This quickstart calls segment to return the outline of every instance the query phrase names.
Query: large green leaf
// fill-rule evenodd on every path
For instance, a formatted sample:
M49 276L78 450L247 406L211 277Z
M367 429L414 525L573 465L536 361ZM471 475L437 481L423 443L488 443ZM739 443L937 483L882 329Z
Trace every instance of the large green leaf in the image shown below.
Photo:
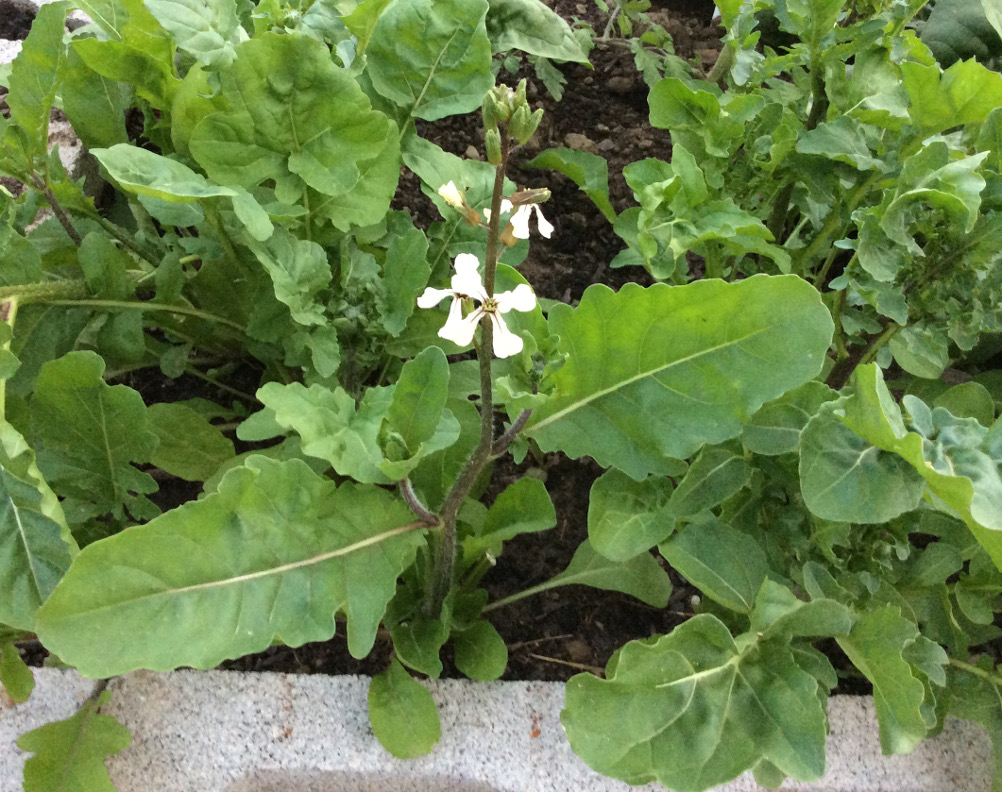
M396 218L402 217L387 249L383 269L383 284L385 288L385 297L382 312L383 327L393 336L398 336L404 329L408 319L414 312L417 298L428 283L431 270L427 257L428 241L424 233L413 225L409 217L399 213L391 213L388 219L392 226L398 222Z
M527 430L544 450L561 450L571 456L592 455L600 464L617 467L636 479L665 470L666 457L689 458L704 443L718 443L740 433L741 423L764 403L819 374L834 326L815 289L795 276L756 276L734 283L706 280L679 287L660 285L645 288L629 283L617 294L603 286L588 287L577 309L555 306L550 315L550 331L560 336L559 349L570 354L567 364L553 375L555 389L550 399L534 411Z
M921 709L925 696L925 686L912 672L911 666L902 653L921 636L916 625L903 617L899 609L889 605L867 612L860 616L849 635L837 638L839 644L851 661L873 683L874 701L879 725L881 745L885 754L908 753L925 737L930 727L923 718ZM944 653L942 663L947 662Z
M811 381L764 405L746 422L742 432L742 441L747 448L757 454L771 456L791 452L797 449L803 429L824 402L837 398L837 393L822 382Z
M666 507L672 486L666 478L653 477L637 482L618 470L610 469L594 482L589 494L588 517L588 537L595 550L612 561L626 561L648 550L667 537L674 528L674 517Z
M387 412L388 427L398 434L404 448L415 454L424 443L432 438L439 424L448 396L448 385L450 377L448 362L444 353L438 347L429 347L412 360L404 364L394 389L393 397Z
M921 38L943 66L948 66L961 59L975 58L984 61L992 57L1002 55L1002 33L995 28L986 12L991 8L999 8L995 0L936 0L929 16L921 28Z
M106 147L119 143L125 143L128 139L125 126L125 113L126 105L121 84L96 73L84 64L76 50L71 47L67 54L67 63L63 75L61 90L63 109L75 132L88 148Z
M397 758L415 758L429 753L441 737L441 727L436 707L431 695L422 685L412 678L397 660L393 659L389 667L371 680L368 696L368 711L373 732L384 748Z
M346 197L362 179L362 170L387 167L379 158L389 159L394 172L392 181L369 179L375 183L361 186L386 193L386 206L396 186L393 152L386 147L396 145L396 129L386 116L374 109L350 74L334 65L326 45L305 35L269 33L238 45L236 63L222 74L223 94L229 98L230 109L210 114L196 126L189 141L190 152L215 182L249 188L268 180L274 180L279 200L294 203L307 187L323 195Z
M566 21L539 0L489 0L489 8L486 19L486 27L495 53L518 49L530 54L555 60L587 63L588 59Z
M263 244L250 244L251 248L272 279L276 298L287 305L294 321L302 325L322 325L326 323L324 302L317 296L331 285L332 273L325 250L318 244L309 240L297 239L287 228L282 227Z
M716 506L743 488L750 479L753 469L743 456L726 446L705 447L693 462L685 476L672 494L669 507L675 517L686 517Z
M195 56L206 66L223 69L229 66L236 57L235 46L248 38L237 17L235 2L231 0L145 0L146 7L166 30L170 32L179 47Z
M566 685L566 706L560 717L573 749L595 770L635 785L654 780L678 792L699 792L730 780L766 759L783 773L804 781L816 780L824 771L826 722L815 678L799 667L789 646L778 642L766 642L741 649L722 622L710 615L697 615L674 630L670 635L628 643L610 659L604 680L586 674L574 676Z
M112 694L106 690L95 700L87 701L76 714L64 720L47 724L24 734L17 739L19 749L35 754L25 764L23 792L116 792L105 764L105 755L118 753L129 746L132 738L129 730L114 718L100 713L100 707L108 703Z
M121 517L123 505L134 508L144 500L142 495L157 491L157 485L149 475L138 470L135 465L149 462L158 442L156 435L150 431L145 405L139 393L124 385L108 386L102 378L105 366L103 359L93 352L77 351L47 363L40 370L31 404L32 424L35 435L41 442L38 454L38 465L55 491L67 500L63 506L91 517L109 513Z
M371 650L379 624L401 572L412 563L418 545L423 541L405 504L383 489L348 483L340 487L314 473L302 461L277 462L256 455L225 475L216 492L165 514L144 525L87 546L38 614L37 629L43 645L90 677L106 677L139 668L165 670L184 665L211 669L223 660L263 650L276 638L291 646L330 638L335 633L335 612L346 613L348 646L353 656L362 657Z
M368 64L366 72L377 92L406 110L410 116L427 120L436 120L449 115L469 112L480 107L485 93L494 83L490 69L491 47L485 28L485 18L488 7L487 0L410 0L391 4L380 16L368 46Z
M35 612L48 596L68 568L77 548L69 532L59 501L44 479L35 462L34 454L21 435L5 421L0 426L0 589L7 593L0 600L0 623L28 630L33 629Z

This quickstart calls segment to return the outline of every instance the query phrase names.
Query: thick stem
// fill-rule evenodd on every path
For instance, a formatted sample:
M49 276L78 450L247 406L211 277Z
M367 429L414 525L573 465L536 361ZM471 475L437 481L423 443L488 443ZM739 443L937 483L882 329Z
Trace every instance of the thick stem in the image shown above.
M491 456L496 457L504 453L508 448L518 434L525 426L532 412L529 408L520 413L509 427L494 443L491 450Z
M412 484L408 477L398 481L398 486L402 496L415 515L430 526L437 526L440 519L423 505L415 492Z
M857 366L872 361L875 357L878 350L902 329L902 325L892 324L866 346L854 346L848 349L848 355L837 362L827 377L826 384L835 390L840 390L848 381Z
M985 670L975 665L971 664L952 658L948 658L950 664L963 671L983 679L997 687L1002 687L1002 676Z

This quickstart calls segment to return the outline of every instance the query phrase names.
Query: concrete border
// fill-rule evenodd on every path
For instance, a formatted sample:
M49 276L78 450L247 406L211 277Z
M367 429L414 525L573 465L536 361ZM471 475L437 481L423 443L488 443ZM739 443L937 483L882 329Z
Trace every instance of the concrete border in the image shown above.
M559 723L564 688L560 683L524 682L479 683L456 680L428 681L442 717L443 738L430 756L408 761L395 760L381 748L368 727L366 700L368 680L362 677L180 671L168 673L137 672L112 681L113 700L102 711L119 719L133 732L133 746L106 761L118 792L453 792L622 792L635 788L597 775L571 752ZM835 697L830 700L826 776L817 783L786 782L780 789L810 792L990 792L992 752L987 735L975 724L951 719L940 736L920 743L912 755L881 757L872 702L869 698ZM45 723L70 716L94 689L94 683L69 670L35 669L36 691L25 705L0 704L0 792L20 792L24 754L13 745L18 735ZM759 789L749 774L718 788L719 792L752 792ZM663 790L651 784L639 790Z

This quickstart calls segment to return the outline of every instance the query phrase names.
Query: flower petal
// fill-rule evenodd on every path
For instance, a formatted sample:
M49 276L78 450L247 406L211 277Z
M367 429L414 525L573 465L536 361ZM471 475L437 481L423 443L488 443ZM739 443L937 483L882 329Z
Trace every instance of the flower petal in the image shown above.
M482 302L488 298L478 271L479 261L475 255L467 253L460 253L453 262L457 273L450 279L453 292L474 298Z
M451 207L459 209L463 208L465 204L465 200L462 194L458 189L453 181L450 181L439 188L438 193Z
M521 352L523 348L523 341L520 337L509 330L502 316L495 312L491 312L490 316L493 323L493 351L495 356L499 358L507 358Z
M513 210L513 206L510 200L504 197L501 202L500 210L502 215ZM491 212L491 208L485 208L481 212L487 220L490 221Z
M426 309L434 307L448 297L454 297L453 291L444 289L436 289L429 286L417 299L417 307Z
M520 284L512 291L507 291L495 295L499 313L506 313L511 310L515 310L525 312L533 310L536 306L536 298L531 288L526 284Z
M461 347L467 346L472 342L477 325L484 312L480 306L466 317L462 317L462 303L461 299L456 299L450 308L449 317L438 333L439 337L451 341Z
M529 239L529 221L531 213L531 205L523 205L517 209L510 219L510 222L513 228L513 236L518 239Z
M532 207L536 215L537 229L542 236L549 239L554 229L554 226L546 220L538 204L533 204Z

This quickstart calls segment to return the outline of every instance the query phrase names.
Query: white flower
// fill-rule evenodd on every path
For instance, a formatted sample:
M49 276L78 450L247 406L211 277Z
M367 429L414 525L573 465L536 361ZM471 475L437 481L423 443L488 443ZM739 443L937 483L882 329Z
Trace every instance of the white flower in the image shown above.
M463 195L456 186L454 182L450 181L439 188L438 193L446 202L449 205L457 209L463 209L465 205L465 200Z
M546 220L538 204L524 204L519 207L509 219L512 226L512 235L517 239L529 239L529 224L531 213L535 213L537 226L539 233L546 238L550 238L554 229L553 225ZM510 200L502 198L501 207L501 213L511 212L514 207ZM484 209L483 213L489 221L491 213L489 209Z
M526 204L519 207L510 219L513 229L513 236L518 239L528 239L530 214L535 213L537 228L540 234L546 238L550 238L554 228L544 217L538 204Z
M533 310L537 300L528 284L520 284L514 289L488 297L478 271L479 262L475 255L464 253L457 256L454 263L456 274L451 278L450 289L427 288L417 301L419 308L432 308L448 297L452 298L447 321L437 335L462 347L471 343L480 320L485 314L490 316L493 326L493 351L498 358L506 358L521 352L523 345L522 339L508 329L501 314L514 310L525 312ZM469 315L463 317L462 308L464 299L474 300L480 303Z

